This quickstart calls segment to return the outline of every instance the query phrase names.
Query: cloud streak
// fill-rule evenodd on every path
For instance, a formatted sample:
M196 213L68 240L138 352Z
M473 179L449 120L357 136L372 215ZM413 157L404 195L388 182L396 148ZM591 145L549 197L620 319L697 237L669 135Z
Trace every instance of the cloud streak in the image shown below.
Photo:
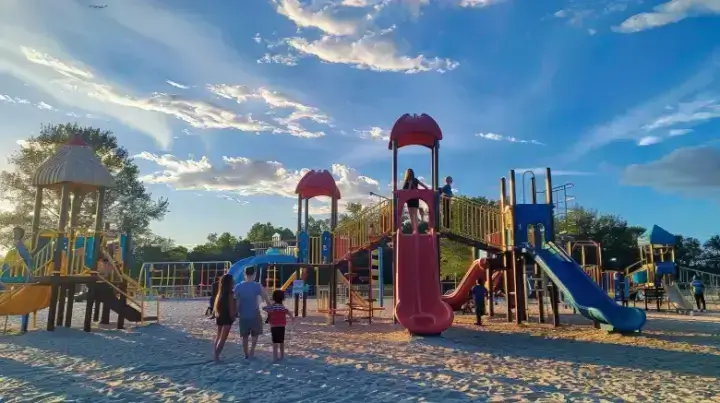
M617 26L613 27L613 31L620 33L628 34L640 32L661 27L679 22L685 19L705 15L712 15L720 14L720 3L716 0L671 0L654 7L652 11L636 14L630 17Z
M717 55L713 54L701 67L696 73L678 85L650 100L633 108L628 112L617 116L609 121L587 131L574 146L568 155L578 158L590 151L620 140L632 140L638 142L647 136L665 137L668 130L688 129L688 126L698 125L720 117L720 105L717 100L712 94L717 92L718 83L715 78L720 64Z
M488 140L502 142L506 142L522 144L545 145L545 144L537 140L527 140L518 138L511 136L506 136L494 133L489 132L485 133L476 133L475 136L483 139Z

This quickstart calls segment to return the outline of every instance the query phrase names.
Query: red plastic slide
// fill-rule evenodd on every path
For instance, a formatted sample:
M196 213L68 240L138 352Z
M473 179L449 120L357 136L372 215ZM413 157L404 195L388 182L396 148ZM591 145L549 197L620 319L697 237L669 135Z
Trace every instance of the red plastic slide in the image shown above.
M488 263L486 259L482 258L474 261L469 269L454 291L451 294L445 295L441 298L454 310L461 310L463 305L468 301L472 287L476 284L477 280L480 279L484 284L487 280L485 279L486 271ZM502 279L502 272L497 272L493 273L493 290L497 290Z
M419 335L437 335L448 329L453 323L454 313L451 307L443 301L440 285L438 261L437 239L435 233L406 235L398 233L395 238L396 258L396 277L395 282L397 301L395 312L398 322L412 334Z

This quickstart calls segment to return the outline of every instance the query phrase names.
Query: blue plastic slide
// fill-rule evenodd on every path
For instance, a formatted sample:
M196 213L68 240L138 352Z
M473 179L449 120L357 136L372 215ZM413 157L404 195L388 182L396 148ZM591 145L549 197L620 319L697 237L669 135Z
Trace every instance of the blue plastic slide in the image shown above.
M566 296L566 303L573 305L580 313L587 318L600 323L610 330L621 332L633 332L640 331L646 322L645 312L640 309L620 306L614 301L584 272L581 266L570 257L561 249L549 241L542 249L536 249L529 245L524 246L528 252L543 269L553 281Z
M240 260L232 265L228 272L228 273L232 275L236 283L244 280L244 271L247 266L256 266L267 265L275 263L296 263L297 259L295 256L278 254L267 254L265 255L260 255Z

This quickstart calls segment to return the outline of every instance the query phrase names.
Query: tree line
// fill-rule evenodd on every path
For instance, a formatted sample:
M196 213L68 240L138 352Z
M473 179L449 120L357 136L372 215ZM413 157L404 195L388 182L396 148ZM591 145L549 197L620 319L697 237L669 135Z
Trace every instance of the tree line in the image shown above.
M190 248L178 245L171 239L158 236L150 231L150 223L164 219L169 203L167 199L153 197L138 178L140 173L127 150L120 145L115 135L110 131L73 124L43 125L38 135L30 137L20 149L10 155L7 170L0 172L0 200L5 208L0 214L0 245L12 248L12 227L30 228L36 190L30 185L32 176L39 166L63 144L75 136L80 136L96 153L115 178L116 187L108 191L105 215L118 231L132 232L134 240L134 271L144 262L181 261L235 261L253 255L252 243L269 240L276 232L283 239L294 239L296 231L267 222L254 224L244 236L227 232L209 234L205 242ZM556 222L556 231L558 240L594 240L602 245L603 267L621 269L635 263L639 258L637 239L646 229L628 223L624 218L590 209L579 208ZM681 266L720 274L720 235L715 235L702 244L697 238L677 235L676 260ZM441 242L442 270L444 274L463 274L468 268L472 257L468 247L444 238ZM41 211L41 228L53 228L57 225L60 197L59 192L47 192ZM94 195L90 192L74 205L80 212L81 222L76 224L81 227L91 227L96 208ZM311 237L330 229L329 220L309 217L308 227ZM339 223L354 219L364 212L364 206L351 202L339 219ZM497 208L497 201L482 197L456 196L477 203ZM403 230L410 231L406 221ZM596 264L591 255L589 264Z

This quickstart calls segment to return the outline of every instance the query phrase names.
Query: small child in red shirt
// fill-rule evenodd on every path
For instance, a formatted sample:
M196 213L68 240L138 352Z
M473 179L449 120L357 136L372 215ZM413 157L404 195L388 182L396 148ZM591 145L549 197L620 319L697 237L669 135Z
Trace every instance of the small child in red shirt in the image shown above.
M268 320L271 330L271 335L273 346L273 357L275 361L284 359L284 348L285 330L288 316L294 323L294 319L289 310L284 307L283 303L285 296L284 290L275 290L272 295L272 299L274 304L266 306L263 309L268 312Z

